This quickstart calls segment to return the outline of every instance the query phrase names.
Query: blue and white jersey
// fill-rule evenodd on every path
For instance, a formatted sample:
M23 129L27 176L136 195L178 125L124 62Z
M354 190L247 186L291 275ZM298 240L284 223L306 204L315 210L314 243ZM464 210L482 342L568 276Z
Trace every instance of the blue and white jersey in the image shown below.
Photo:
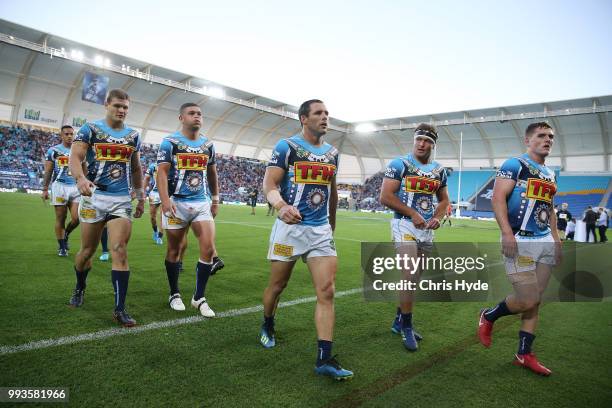
M44 159L53 163L53 175L52 180L66 184L73 185L77 183L72 176L69 167L69 162L70 148L65 147L62 143L49 148Z
M550 234L550 217L554 216L553 207L553 198L557 190L554 171L531 160L526 153L521 156L506 160L496 174L496 179L510 179L515 181L516 185L507 199L509 221L513 231L521 236L529 236L540 237Z
M87 178L96 185L96 194L111 195L129 195L131 186L131 169L130 165L132 154L140 150L141 141L139 132L126 126L121 130L115 130L109 127L104 119L87 123L81 127L73 142L83 142L89 145L86 156L87 170Z
M395 194L405 205L417 211L423 218L426 222L433 218L435 212L434 203L434 197L437 191L447 186L447 176L445 168L435 161L427 164L420 163L412 154L408 154L394 159L388 164L383 177L400 181L401 183L399 190ZM410 220L412 218L394 211L394 218L399 219L406 219Z
M280 167L286 171L280 185L280 193L284 201L298 209L302 217L301 225L317 226L329 224L329 197L331 193L331 183L337 172L338 164L338 150L334 147L327 143L323 143L320 147L316 147L304 140L300 133L290 138L280 140L275 147L270 160L267 166Z
M155 163L150 163L145 173L147 176L148 174L150 178L149 187L149 191L156 192L158 192L157 185L156 176L157 178L157 164Z
M170 163L170 168L168 173L169 193L176 201L210 201L210 193L206 176L208 167L216 164L214 144L201 134L194 140L190 140L178 131L163 139L158 151L157 164L164 163Z

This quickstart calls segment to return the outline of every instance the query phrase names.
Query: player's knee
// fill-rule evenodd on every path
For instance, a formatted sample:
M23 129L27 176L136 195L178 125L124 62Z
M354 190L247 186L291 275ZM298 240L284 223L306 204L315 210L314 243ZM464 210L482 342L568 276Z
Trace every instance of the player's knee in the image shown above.
M335 290L335 286L333 281L328 281L317 287L316 291L317 295L317 300L320 301L329 302L333 301Z
M118 242L113 244L111 248L112 256L113 259L118 261L121 262L127 259L127 242Z
M82 257L85 261L89 261L93 256L95 252L96 248L87 246L85 247L81 247L81 248L78 253L78 256Z
M527 311L535 308L540 304L540 300L539 297L525 297L527 298L518 299L517 301L518 305L517 305L521 311Z
M289 283L285 280L280 280L282 281L277 281L273 282L270 286L270 288L275 294L279 294L280 293L287 287L287 283Z
M214 255L214 248L210 247L206 248L201 248L200 251L200 258L204 261L212 261L212 259Z

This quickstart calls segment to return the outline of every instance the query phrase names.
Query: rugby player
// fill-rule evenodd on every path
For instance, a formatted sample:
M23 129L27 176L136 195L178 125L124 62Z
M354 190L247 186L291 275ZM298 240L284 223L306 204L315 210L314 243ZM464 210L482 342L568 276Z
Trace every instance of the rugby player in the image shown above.
M336 176L338 165L338 150L321 139L327 133L329 114L323 102L315 99L304 102L299 109L298 115L303 131L289 138L280 140L276 145L264 176L263 187L267 199L279 212L271 233L268 258L271 262L271 271L268 285L263 293L264 320L259 337L260 343L266 348L273 348L276 343L274 319L280 296L288 282L295 264L300 257L305 261L311 274L316 294L315 322L318 340L318 349L315 372L320 375L326 375L338 380L350 379L354 373L341 367L332 352L335 317L334 306L335 276L337 268L337 257L333 234L336 222L337 193Z
M124 327L134 326L137 322L126 312L125 303L130 273L127 254L127 246L131 232L132 207L130 193L131 186L138 201L133 217L140 218L144 210L144 192L139 153L141 140L139 132L125 125L130 101L127 93L119 89L112 89L105 100L106 117L98 121L87 123L80 129L73 143L69 160L70 168L82 197L79 207L79 214L81 225L81 247L75 258L76 287L70 300L70 305L79 308L83 303L87 275L91 267L91 259L95 252L105 224L108 229L112 262L111 280L115 294L115 308L113 318ZM81 165L85 161L87 165L87 175L83 171Z
M205 296L206 285L211 274L213 265L215 232L214 218L218 212L219 206L218 183L214 144L200 133L202 125L202 111L196 103L185 103L180 108L179 119L181 123L181 130L164 138L159 148L157 160L157 183L162 209L162 223L166 233L168 244L165 265L170 288L169 305L172 310L185 311L178 285L182 251L186 246L186 235L190 226L199 244L199 260L196 267L196 288L190 303L205 317L214 317L215 313L210 307Z
M410 257L426 256L433 248L434 230L440 228L440 221L446 213L449 203L447 188L447 177L445 168L432 159L438 136L436 127L423 123L415 129L412 153L396 158L390 162L385 171L380 196L380 202L394 211L394 217L391 221L392 238L395 243L398 253L406 254ZM414 294L404 290L400 295L400 300L391 329L394 334L401 334L404 347L410 351L417 351L419 340L423 339L413 328ZM421 272L417 270L404 270L404 279L418 281ZM435 194L438 204L434 207L433 198Z
M59 247L58 250L58 256L66 257L69 249L68 239L71 232L79 225L78 212L78 207L80 196L76 183L71 173L68 165L71 147L74 135L74 129L69 125L63 125L60 131L61 143L49 148L45 156L43 189L42 196L43 200L49 199L49 185L52 180L52 204L55 210L55 232ZM70 212L71 219L67 227L65 225L68 209Z
M157 163L150 163L145 174L144 184L146 187L149 201L150 215L150 220L153 231L152 239L156 244L163 245L163 232L161 228L158 229L157 216L157 211L160 204L161 203L158 191L156 179L157 173Z
M532 350L538 318L538 310L542 294L546 287L551 274L552 266L561 263L561 248L553 206L553 198L556 192L555 173L545 165L545 159L551 152L554 139L554 129L546 122L536 122L529 125L526 130L524 141L527 147L527 153L505 161L497 173L493 193L492 204L496 219L501 231L501 239L506 271L514 291L494 307L482 310L479 317L478 338L485 347L490 347L494 322L501 317L514 314L521 314L521 327L518 335L519 339L518 351L515 355L514 364L522 366L538 374L548 376L552 372L539 362Z

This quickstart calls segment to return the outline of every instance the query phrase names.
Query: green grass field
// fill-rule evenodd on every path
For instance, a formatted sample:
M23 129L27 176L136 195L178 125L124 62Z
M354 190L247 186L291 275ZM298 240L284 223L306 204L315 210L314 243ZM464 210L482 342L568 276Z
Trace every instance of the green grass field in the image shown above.
M540 359L555 372L545 379L510 364L517 343L518 319L511 316L499 321L492 349L484 349L474 338L479 303L420 303L415 309L415 323L425 338L418 353L408 353L389 329L396 309L394 303L366 302L360 292L338 297L334 351L345 366L356 373L352 381L340 383L313 374L316 340L313 318L314 302L306 301L279 310L277 317L278 347L265 351L257 342L262 313L243 311L238 315L98 339L76 341L69 344L0 354L0 386L69 387L71 405L106 406L371 406L601 407L612 404L612 303L548 303L542 308L539 332L534 348ZM110 264L96 261L90 274L84 307L75 310L65 306L75 282L71 259L78 246L78 229L71 240L71 257L57 258L53 227L53 210L34 195L2 193L0 197L0 244L2 316L0 346L18 346L30 342L92 333L116 327L111 319L114 292L110 283ZM227 266L208 283L207 298L216 313L258 306L268 278L267 245L272 220L261 207L253 217L247 207L223 206L217 219L217 248ZM163 260L166 246L154 246L147 214L135 222L128 253L132 272L126 306L140 326L198 315L190 306L181 314L167 307L167 283ZM339 212L335 239L340 259L336 287L339 292L361 287L360 241L389 241L388 216ZM436 235L439 241L468 242L496 242L499 236L493 222L455 221L452 228L443 227ZM315 295L306 266L299 261L282 299L288 301ZM195 282L196 243L192 236L185 260L186 272L181 275L181 288L187 300ZM610 257L609 247L602 245L589 250L592 259Z

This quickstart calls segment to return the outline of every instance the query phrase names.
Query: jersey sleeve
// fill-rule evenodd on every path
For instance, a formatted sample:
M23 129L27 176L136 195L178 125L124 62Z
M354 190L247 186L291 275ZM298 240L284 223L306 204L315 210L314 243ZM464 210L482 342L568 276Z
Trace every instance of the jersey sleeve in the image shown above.
M138 153L141 149L141 134L138 132L135 137L136 151L138 151Z
M290 149L288 143L283 139L278 142L273 150L272 155L268 163L267 167L279 167L285 170L289 169L288 168L288 161Z
M440 175L441 179L439 188L447 187L447 181L448 177L447 173L446 168L442 167Z
M46 153L45 156L45 160L48 161L54 161L54 152L52 148L49 148Z
M164 139L160 145L158 152L157 159L157 163L171 163L172 161L172 153L173 147L172 143L168 140Z
M496 178L509 179L517 181L521 166L519 160L515 158L507 159L498 170L496 174Z
M214 147L214 144L211 144L209 148L210 152L210 156L208 161L207 166L214 165L216 164L216 151Z
M396 158L390 162L385 170L384 177L400 181L402 180L404 169L404 165L402 159Z
M90 144L91 137L92 133L89 123L85 123L79 130L76 135L74 139L74 142L83 142L89 144Z

